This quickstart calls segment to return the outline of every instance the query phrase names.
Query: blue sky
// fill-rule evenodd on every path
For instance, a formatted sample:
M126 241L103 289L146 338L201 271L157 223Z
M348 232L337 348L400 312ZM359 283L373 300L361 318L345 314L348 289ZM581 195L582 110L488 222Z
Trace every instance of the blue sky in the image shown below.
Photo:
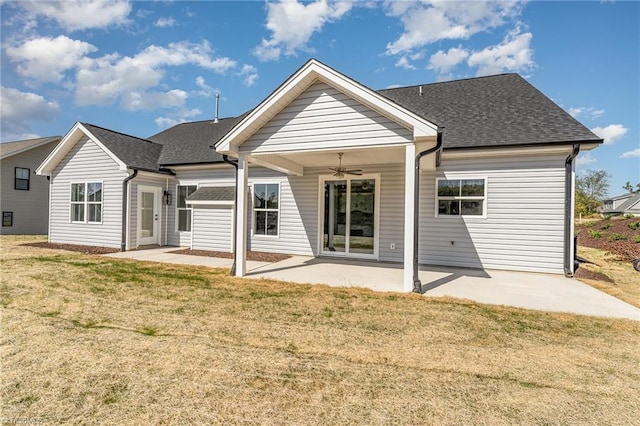
M612 175L610 195L622 194L624 182L640 183L640 3L634 2L385 2L285 1L195 2L183 1L149 2L111 1L57 2L27 1L13 2L0 0L1 24L2 142L66 133L76 121L83 121L145 138L177 123L213 118L215 92L221 93L220 116L236 116L255 106L312 56L371 88L378 89L516 71L606 141L602 147L579 156L578 171L605 169Z

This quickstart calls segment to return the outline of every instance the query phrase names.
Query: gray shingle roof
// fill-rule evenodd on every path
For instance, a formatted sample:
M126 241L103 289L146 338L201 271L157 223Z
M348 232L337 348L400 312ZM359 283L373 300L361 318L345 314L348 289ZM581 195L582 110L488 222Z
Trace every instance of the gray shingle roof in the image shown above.
M613 199L619 199L628 196L628 199L621 203L616 209L610 208L612 209L603 208L600 213L624 213L632 208L636 204L640 201L640 193L636 193L634 194L626 194L622 196L617 197L613 197Z
M234 201L236 193L234 186L227 186L225 187L200 187L187 198L188 201Z
M422 96L420 96L420 86L415 86L382 90L377 92L382 95L433 123L444 127L443 148L470 148L559 143L588 142L598 143L603 141L516 73L422 85Z
M9 142L0 143L0 158L5 158L10 156L16 153L21 152L53 142L58 142L61 140L61 136L51 136L49 137L38 138L32 139L19 141Z
M129 167L149 171L159 171L160 167L159 159L162 149L162 145L143 139L110 130L86 123L81 124L88 130L115 155L124 163Z
M215 163L222 162L222 155L217 153L211 147L245 116L221 119L216 124L212 120L184 123L179 124L164 131L147 138L156 143L164 145L160 158L160 164L167 165L209 163Z
M422 97L420 93L420 86L414 86L381 90L377 93L433 123L445 128L443 143L443 149L474 148L551 144L588 143L599 143L603 141L516 73L421 85ZM222 156L210 148L246 116L247 112L241 116L221 119L216 123L211 120L182 123L144 139L138 138L88 124L83 124L117 156L130 167L148 170L157 170L162 166L215 163L222 162Z

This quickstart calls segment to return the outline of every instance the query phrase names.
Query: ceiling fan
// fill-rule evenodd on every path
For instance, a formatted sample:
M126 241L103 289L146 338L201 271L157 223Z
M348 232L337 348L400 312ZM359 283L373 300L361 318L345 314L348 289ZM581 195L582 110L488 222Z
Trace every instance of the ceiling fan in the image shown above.
M346 168L342 166L342 160L343 154L341 151L339 154L338 152L339 161L339 165L338 167L334 167L328 168L333 171L335 171L334 172L333 176L339 178L343 178L345 174L354 175L358 175L358 176L362 175L362 171L361 169L357 169L349 170Z

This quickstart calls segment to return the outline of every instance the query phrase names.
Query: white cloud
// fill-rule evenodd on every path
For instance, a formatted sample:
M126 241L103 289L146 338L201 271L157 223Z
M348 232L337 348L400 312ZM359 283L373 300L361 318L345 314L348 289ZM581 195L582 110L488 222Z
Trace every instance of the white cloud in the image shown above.
M165 92L131 92L123 94L121 101L121 106L126 110L132 111L143 110L149 111L166 108L183 108L188 97L187 93L181 90L175 89Z
M63 28L68 31L83 30L93 28L106 28L113 25L122 25L129 22L128 17L132 7L130 2L126 0L85 0L81 1L28 1L20 2L20 6L32 14L56 21Z
M395 66L398 67L410 70L415 70L416 68L415 66L410 63L408 57L406 56L401 56L396 63Z
M507 72L527 72L533 69L535 65L533 58L533 52L530 46L532 35L531 33L520 33L520 30L517 28L510 32L500 44L488 47L480 51L473 52L469 57L467 64L471 67L479 67L475 76L482 76Z
M521 6L518 2L452 1L394 2L387 2L387 14L400 19L404 27L404 32L398 39L387 45L387 53L393 55L410 51L440 40L451 39L467 39L476 33L484 31L503 25L507 19L518 16L521 12Z
M576 165L579 166L583 166L595 163L597 160L593 157L591 152L588 152L583 154L583 153L579 154L577 158L576 159Z
M6 47L6 52L11 62L17 63L16 71L23 77L40 82L58 82L63 79L65 71L76 67L81 59L87 54L94 52L98 49L89 43L71 39L63 35L54 38L46 37L35 38L18 45Z
M201 89L195 93L198 94L196 95L206 98L212 97L214 94L216 90L212 87L207 84L205 80L202 76L198 76L196 79L196 85Z
M591 131L604 140L604 144L607 145L612 144L616 141L624 136L629 130L620 124L612 124L605 127L595 127L590 129Z
M637 148L637 149L630 151L624 152L621 156L620 158L640 158L640 148Z
M257 68L251 65L244 64L241 70L238 75L244 78L243 82L245 86L250 87L254 85L259 76L257 70Z
M166 48L153 45L148 47L133 57L121 57L116 54L106 55L97 59L85 58L80 62L76 83L75 102L79 105L104 105L116 102L119 98L124 108L134 108L137 104L133 100L132 93L136 93L143 99L142 93L160 84L164 76L164 69L169 66L180 66L190 64L222 74L236 66L236 62L226 57L213 57L210 45L206 41L200 44L193 44L185 42L170 43ZM170 104L175 100L175 93L171 95L164 95L164 99Z
M159 129L163 129L174 126L181 123L185 122L198 116L202 113L199 109L193 109L189 110L184 108L165 116L156 118L155 122Z
M451 77L450 73L453 68L469 57L469 52L460 46L456 48L451 48L446 52L440 50L431 56L429 62L428 69L432 69L436 71L440 79Z
M48 101L43 97L34 93L26 92L22 92L13 88L0 87L0 91L2 135L2 140L10 140L25 139L33 137L38 137L31 130L29 123L33 121L52 121L59 111L59 107L57 103L53 101Z
M289 56L294 55L299 51L311 51L307 44L314 32L319 32L325 24L338 20L352 8L352 3L345 1L317 0L310 3L302 3L295 0L282 0L276 3L267 3L267 18L266 27L271 33L271 38L262 40L261 44L254 48L253 54L263 61L278 60L282 54Z
M155 26L160 28L173 27L177 24L175 19L171 17L165 18L166 17L161 17L155 22Z
M592 119L592 120L600 117L604 114L605 110L603 109L597 109L590 107L570 107L567 112L572 116L577 119L582 116L586 116L588 118Z

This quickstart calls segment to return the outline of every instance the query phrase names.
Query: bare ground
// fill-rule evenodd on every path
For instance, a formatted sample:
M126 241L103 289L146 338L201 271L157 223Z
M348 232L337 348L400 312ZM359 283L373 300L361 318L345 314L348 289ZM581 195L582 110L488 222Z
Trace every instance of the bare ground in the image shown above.
M607 251L615 256L619 260L625 262L630 262L640 257L640 227L633 229L635 223L640 223L640 218L631 218L615 217L613 218L587 221L581 224L576 224L576 233L578 237L578 245Z
M43 424L464 424L493 425L516 424L584 424L629 425L640 419L639 329L637 322L520 310L449 299L428 299L417 295L376 293L360 289L345 289L230 278L226 270L121 260L21 245L24 241L2 238L0 302L1 409L3 418L37 421Z

